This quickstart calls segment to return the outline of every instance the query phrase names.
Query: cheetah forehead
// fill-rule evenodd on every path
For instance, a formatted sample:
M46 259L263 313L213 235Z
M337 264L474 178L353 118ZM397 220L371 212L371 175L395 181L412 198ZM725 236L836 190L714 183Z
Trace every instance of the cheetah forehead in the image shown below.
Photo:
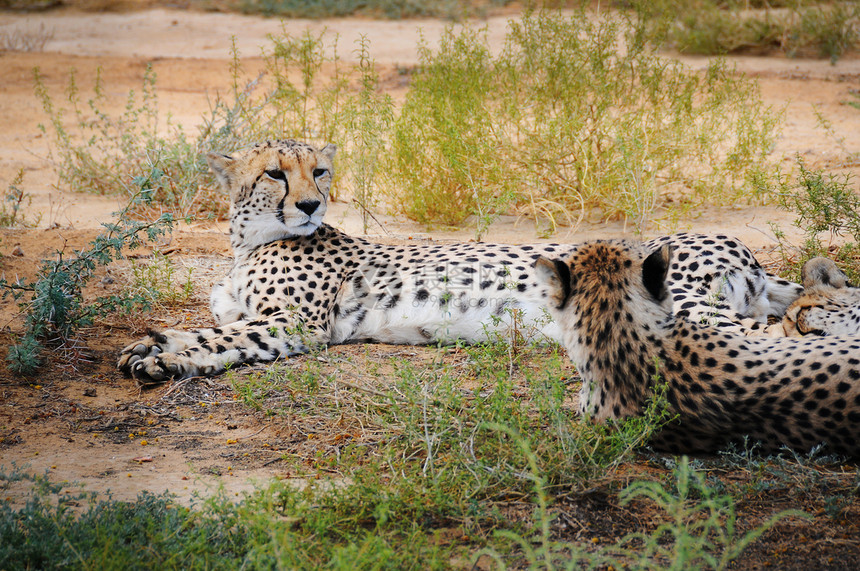
M576 249L569 259L569 264L580 276L601 280L614 280L623 275L627 274L634 263L642 260L647 253L642 245L622 240L615 240L611 241L599 241L584 244Z
M265 170L276 169L287 171L301 170L308 171L319 166L331 169L332 165L331 157L307 143L291 140L279 140L258 144L251 148L244 157L240 155L237 162L244 163L244 173L250 175L256 175Z

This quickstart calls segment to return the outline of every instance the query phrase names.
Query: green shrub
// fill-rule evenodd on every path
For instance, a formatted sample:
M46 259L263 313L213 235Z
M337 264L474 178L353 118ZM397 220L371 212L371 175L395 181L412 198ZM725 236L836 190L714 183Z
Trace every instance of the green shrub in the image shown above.
M511 541L519 548L513 557L505 557L495 548L482 549L477 555L489 554L501 568L505 568L505 559L524 559L529 568L564 569L672 569L725 569L753 542L780 520L789 517L806 517L805 513L795 510L787 510L777 513L762 524L742 534L737 528L736 502L733 497L721 494L707 483L704 475L691 468L686 455L672 474L673 481L668 487L656 481L636 481L621 491L619 497L622 506L641 498L651 500L666 520L652 532L637 532L626 535L613 544L590 552L581 545L553 540L550 531L551 514L540 489L536 489L538 530L536 536L527 538L507 530L496 531L493 538Z
M787 53L790 57L803 50L816 50L820 56L830 59L831 63L835 63L843 54L856 49L860 40L860 6L855 2L838 2L831 5L808 8L799 13L799 23L789 30L790 41L788 45Z
M347 163L353 190L353 199L361 213L364 231L367 232L370 226L371 213L378 204L376 189L379 183L379 172L385 163L387 148L387 138L391 128L394 106L390 97L379 90L379 79L370 51L370 42L363 36L359 39L357 51L360 89L349 100L344 108Z
M777 237L784 267L784 275L795 281L800 281L800 272L804 263L813 257L822 256L832 258L853 283L860 281L860 206L860 200L851 175L836 175L817 170L809 170L798 157L798 172L795 178L780 176L773 192L779 196L779 203L782 208L797 215L793 224L804 231L804 242L799 245L790 244L784 232L772 224L772 229ZM847 234L852 240L832 240Z
M4 297L11 295L17 300L25 316L25 330L16 343L10 346L6 358L10 369L15 373L32 374L41 363L40 356L46 342L58 347L73 338L79 328L91 324L94 318L121 307L127 309L146 302L145 297L132 293L100 297L95 300L85 302L83 292L85 286L96 274L97 269L123 257L125 251L137 248L146 240L152 240L172 229L173 217L166 213L150 223L131 220L129 213L140 198L139 194L118 214L115 222L103 224L105 231L94 239L88 249L72 251L71 255L64 251L58 251L54 259L43 260L34 281L30 282L18 280L11 282L0 276L0 293Z
M510 205L553 226L561 218L575 219L596 208L602 218L627 218L641 229L657 208L666 205L669 195L685 209L707 202L731 203L746 195L752 178L762 170L779 117L761 103L756 85L716 61L703 74L690 74L679 64L660 57L639 37L616 20L596 18L581 11L567 17L554 13L530 13L511 23L501 54L492 56L483 33L467 28L458 33L448 30L435 53L423 45L407 98L393 128L391 175L394 200L408 216L425 223L461 224L489 204L498 213Z
M758 51L780 51L790 57L815 55L836 61L845 53L856 49L860 38L860 6L853 1L807 2L788 0L777 2L749 2L730 0L661 0L654 2L637 0L631 4L644 25L649 28L651 37L684 53L708 55Z
M813 235L823 232L830 232L836 235L849 234L856 242L860 242L860 198L851 183L853 177L849 174L843 175L835 175L807 169L803 161L798 160L799 172L794 187L784 182L781 184L780 203L785 209L794 212L799 216L794 224Z
M738 530L736 503L732 496L722 494L707 484L703 475L691 469L687 457L683 457L673 476L675 481L670 488L653 481L634 482L620 494L621 506L640 498L649 499L668 516L669 521L662 523L652 534L633 533L621 540L619 546L640 543L644 547L634 551L637 568L678 570L695 568L724 569L749 545L780 520L789 517L804 517L808 515L798 510L784 510L772 516L762 524L744 533ZM622 549L620 554L624 559L632 554Z
M139 194L134 203L137 210L145 213L154 203L158 205L152 211L170 210L179 216L206 212L216 216L226 214L226 205L219 193L207 192L201 182L208 170L200 148L190 141L181 127L173 123L169 113L163 128L157 97L155 73L148 66L140 93L130 92L123 112L115 117L103 110L105 94L102 78L98 74L94 87L94 96L83 103L74 71L71 72L65 96L71 108L58 107L46 88L38 68L34 69L35 91L49 120L55 142L51 157L58 177L57 186L63 190L93 192L100 194L120 194L128 192L128 197ZM66 115L69 111L73 115L72 126L66 127ZM43 132L48 133L46 125L38 125Z
M20 168L14 178L9 184L5 195L0 203L0 228L4 227L27 226L33 225L38 222L40 216L37 216L35 221L27 220L23 210L25 206L29 206L31 202L31 198L21 187L24 176L24 169Z
M414 74L406 100L395 123L392 144L392 187L396 203L402 204L405 214L422 223L460 224L469 216L477 213L479 205L489 203L495 195L504 195L508 185L516 182L505 177L511 167L504 166L499 142L492 136L494 111L487 103L491 90L495 88L491 55L480 34L467 28L457 37L450 31L442 38L438 53L433 53L428 46L422 44L419 49L421 64Z

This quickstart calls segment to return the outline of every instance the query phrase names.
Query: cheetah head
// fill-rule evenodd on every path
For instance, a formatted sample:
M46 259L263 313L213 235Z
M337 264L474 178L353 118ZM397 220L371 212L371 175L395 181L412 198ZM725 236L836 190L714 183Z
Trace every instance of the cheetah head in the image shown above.
M783 318L782 327L786 336L823 335L860 335L860 289L851 285L847 277L832 260L822 257L816 257L807 261L801 271L802 282L804 289L804 293L789 306Z
M552 260L542 257L535 264L538 279L547 288L549 312L562 329L565 345L573 361L579 366L596 352L614 354L618 351L629 351L629 335L632 330L658 330L666 324L672 316L672 303L665 283L672 256L669 245L648 253L640 243L617 240L589 242L578 246L566 260Z
M210 153L206 156L209 165L222 187L229 193L231 202L231 234L235 245L253 247L279 239L312 234L322 223L326 209L333 176L333 161L337 148L330 144L319 150L308 144L292 140L266 142L230 155Z

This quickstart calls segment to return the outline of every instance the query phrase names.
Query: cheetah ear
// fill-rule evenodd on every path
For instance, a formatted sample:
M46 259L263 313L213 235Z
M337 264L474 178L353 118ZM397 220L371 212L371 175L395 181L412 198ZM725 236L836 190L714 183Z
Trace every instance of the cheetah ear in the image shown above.
M830 286L836 288L845 288L848 284L848 278L836 265L831 259L824 257L816 257L805 262L801 270L801 279L804 289L808 289L818 285Z
M570 270L567 264L560 260L551 260L545 257L540 256L535 263L535 267L538 281L544 284L549 289L550 302L559 310L563 309L567 303L571 293L571 277Z
M333 162L337 149L336 145L329 143L319 151L331 161Z
M654 299L659 302L664 300L668 293L666 286L666 279L672 259L672 248L668 245L664 245L650 254L643 262L642 267L642 276L643 284Z
M231 174L231 168L235 161L234 157L227 155L209 152L206 156L206 160L219 183L225 190L230 190Z

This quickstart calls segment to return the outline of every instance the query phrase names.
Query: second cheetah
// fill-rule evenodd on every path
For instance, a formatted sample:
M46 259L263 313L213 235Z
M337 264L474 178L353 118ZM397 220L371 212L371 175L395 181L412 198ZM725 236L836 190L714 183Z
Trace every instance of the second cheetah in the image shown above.
M662 428L652 443L656 448L676 452L714 451L727 443L748 436L761 443L764 451L775 451L785 446L804 452L824 443L828 452L860 457L860 336L820 337L811 339L751 337L692 322L683 310L674 315L666 277L672 262L672 250L668 245L652 250L638 242L608 241L581 244L562 260L538 259L535 266L538 280L549 289L549 312L562 329L564 345L582 377L580 410L596 420L618 419L640 413L653 389L655 374L667 383L668 409L677 418Z

